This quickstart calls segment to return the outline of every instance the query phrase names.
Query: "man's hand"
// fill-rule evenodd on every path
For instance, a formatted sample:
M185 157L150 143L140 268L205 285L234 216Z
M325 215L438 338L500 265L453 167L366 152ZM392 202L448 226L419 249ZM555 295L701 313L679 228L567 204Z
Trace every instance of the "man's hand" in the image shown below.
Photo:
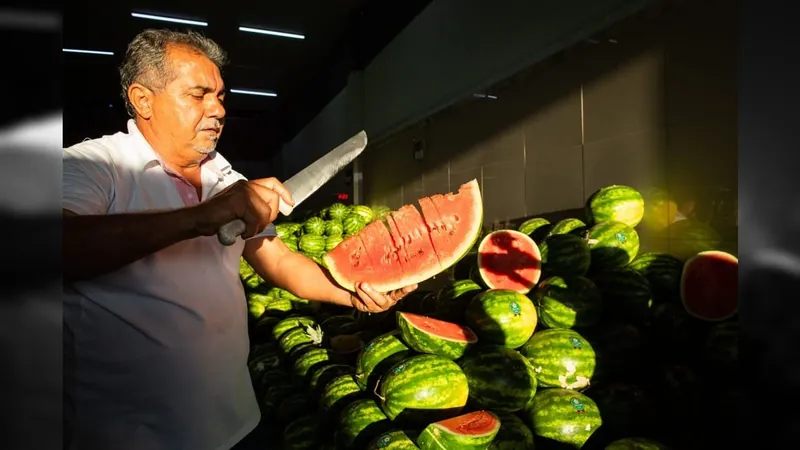
M357 283L355 287L356 291L350 298L353 307L359 311L371 313L378 313L386 311L393 307L396 303L410 293L417 289L417 285L413 285L387 293L380 293L371 288L367 283Z
M295 205L290 192L276 178L267 178L248 181L240 181L233 184L209 200L194 207L198 233L205 236L210 236L216 234L220 227L236 219L242 219L247 226L245 232L241 235L242 239L247 239L262 231L275 220L279 212L279 199L290 205Z

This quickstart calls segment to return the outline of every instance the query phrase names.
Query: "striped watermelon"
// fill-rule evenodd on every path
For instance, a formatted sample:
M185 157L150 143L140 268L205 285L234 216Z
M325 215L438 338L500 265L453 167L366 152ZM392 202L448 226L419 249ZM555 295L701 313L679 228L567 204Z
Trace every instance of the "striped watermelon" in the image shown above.
M684 262L673 255L661 252L650 252L639 255L630 263L628 267L637 271L646 277L649 283L655 301L661 303L679 299L680 283Z
M298 316L296 317L290 317L283 319L274 326L272 330L272 335L275 340L279 340L284 333L295 328L300 328L304 329L308 326L315 327L317 324L313 318L305 316Z
M525 357L515 350L500 346L488 346L479 348L462 359L459 364L468 380L470 404L480 408L490 409L494 411L511 412L522 410L531 400L536 393L537 385L536 374L532 365Z
M535 435L569 445L576 448L581 448L596 430L602 426L602 420L600 412L594 401L586 395L568 389L546 389L537 393L526 413L527 418L532 430Z
M343 230L345 234L349 235L353 235L358 233L366 224L366 222L362 216L357 214L350 214L343 219Z
M419 433L407 430L403 431L399 430L395 430L384 433L379 436L368 445L367 450L411 450L420 448L414 443Z
M325 233L325 224L324 220L318 217L310 217L303 225L304 236L307 235L323 236Z
M515 348L522 346L533 334L538 320L535 307L529 298L517 292L509 290L488 290L477 295L471 300L466 311L465 318L467 325L476 333L483 344L492 344Z
M487 287L491 289L504 289L513 290L523 294L528 293L539 280L541 273L541 254L537 245L528 235L512 230L498 230L487 235L481 242L478 248L478 270L481 278Z
M300 377L305 377L308 373L310 369L313 369L323 365L331 359L331 352L327 349L317 347L305 352L295 360L293 365L294 373Z
M614 441L607 445L604 450L669 450L666 446L650 439L635 437L625 438Z
M341 415L338 428L336 432L336 441L343 447L349 449L359 449L364 448L366 444L390 428L391 423L376 402L371 399L359 399L349 404L344 410Z
M390 368L381 379L377 391L383 410L390 419L419 423L427 423L449 417L460 412L466 404L468 397L468 384L465 374L455 362L433 355L424 354L410 357L401 361Z
M640 192L628 186L620 185L613 185L602 188L589 197L587 208L587 216L592 223L597 223L609 221L615 221L623 223L631 227L636 227L641 221L644 216L645 209L643 196Z
M555 276L543 280L536 288L531 296L536 306L539 320L549 328L562 328L587 327L596 324L601 317L602 309L602 298L598 289L592 281L583 277L563 277Z
M639 272L629 268L621 268L603 271L593 275L592 279L599 290L604 300L604 307L608 313L615 317L629 319L638 322L643 322L650 318L653 304L653 298L647 278Z
M535 333L527 343L520 349L520 353L530 361L537 373L537 380L540 388L550 388L581 389L589 386L596 367L596 358L594 350L590 343L576 331L568 329L547 329Z
M350 213L355 214L361 216L366 224L372 221L374 217L374 213L372 209L365 205L352 205Z
M301 252L313 254L319 254L324 252L326 247L326 237L319 235L306 234L300 237L298 247Z
M320 446L320 441L317 431L319 418L312 414L308 414L296 419L286 426L283 432L283 450L317 450Z
M480 410L429 424L420 434L417 440L419 447L424 450L446 450L450 449L471 450L483 450L487 448L497 434L500 428L500 420L494 413L484 410Z
M343 374L329 381L324 387L319 400L320 408L327 413L339 413L344 405L363 396L363 392L361 388L356 382L353 374Z
M331 251L337 247L344 239L342 236L328 236L326 239L325 247L325 251Z
M596 224L590 229L587 235L587 240L591 253L591 270L595 271L623 267L630 263L637 255L639 248L639 237L637 232L631 227L621 222L608 221Z
M380 206L376 206L372 207L373 215L374 215L373 220L382 219L393 210L387 206L381 205Z
M396 330L392 332L384 334L375 338L371 341L362 349L357 358L356 367L356 381L362 388L373 390L377 384L380 377L393 365L401 360L406 358L412 354L411 349L400 339L400 332Z
M567 218L556 223L547 234L547 237L555 235L566 234L572 234L579 237L583 237L583 236L587 230L586 224L581 220L574 218Z
M707 321L722 321L734 316L738 310L738 259L733 255L720 251L706 251L697 254L686 262L682 274L680 290L682 303L688 314L696 318Z
M299 251L299 239L292 237L282 238L281 240L284 244L290 251L295 252L295 253Z
M525 221L518 227L518 231L531 237L538 244L545 237L552 227L552 226L548 220L543 218L533 218Z
M545 238L540 247L542 258L542 265L546 276L551 276L555 275L564 276L583 276L588 272L591 262L591 256L590 249L586 240L582 238L569 234L557 234L552 236Z
M319 344L320 342L314 337L313 328L308 326L304 328L294 328L289 330L282 335L278 342L279 346L284 353L288 354L301 345L306 344Z
M330 364L328 365L324 365L314 368L310 371L309 386L314 393L320 393L331 380L339 376L349 374L355 375L355 368L345 364Z
M533 433L530 429L518 416L508 413L499 413L498 417L501 423L500 429L487 450L535 450Z
M435 309L436 316L444 320L460 322L464 319L464 313L470 301L482 288L476 283L469 279L453 281L441 289L436 296Z
M332 220L341 222L349 212L349 210L346 205L339 203L335 203L328 208L328 217Z
M397 324L404 342L411 348L418 352L436 355L453 360L462 357L469 347L478 342L478 338L472 330L457 324L410 313L397 312Z
M282 223L275 225L276 232L279 238L283 240L291 236L295 236L300 227L298 224L292 223Z
M341 236L344 232L343 226L341 222L334 220L329 220L325 222L325 235L330 237Z

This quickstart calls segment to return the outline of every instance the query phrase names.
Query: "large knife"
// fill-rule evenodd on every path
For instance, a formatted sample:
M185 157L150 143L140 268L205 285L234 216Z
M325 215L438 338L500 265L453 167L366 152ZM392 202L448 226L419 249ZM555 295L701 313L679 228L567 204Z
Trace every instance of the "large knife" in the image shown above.
M279 209L283 215L288 216L293 210L332 178L343 168L352 162L355 158L359 156L366 146L368 141L366 132L362 130L358 133L287 180L284 185L292 195L295 205L291 206L280 199ZM236 240L246 229L245 221L238 219L221 226L217 234L219 242L226 246L232 245ZM254 236L254 238L272 234L271 226L269 228Z

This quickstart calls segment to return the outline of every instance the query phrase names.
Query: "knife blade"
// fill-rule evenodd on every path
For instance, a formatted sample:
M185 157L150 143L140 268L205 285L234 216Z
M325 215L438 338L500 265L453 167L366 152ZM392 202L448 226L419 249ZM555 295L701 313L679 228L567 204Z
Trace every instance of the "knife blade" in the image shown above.
M283 199L279 199L279 209L283 215L288 216L299 205L309 197L361 154L368 142L367 134L363 130L358 133L323 156L293 176L283 183L286 188L292 195L295 205L291 206L285 203ZM222 226L218 231L217 236L220 243L226 246L232 245L236 240L246 229L246 224L240 218ZM270 226L250 239L275 234L274 227Z

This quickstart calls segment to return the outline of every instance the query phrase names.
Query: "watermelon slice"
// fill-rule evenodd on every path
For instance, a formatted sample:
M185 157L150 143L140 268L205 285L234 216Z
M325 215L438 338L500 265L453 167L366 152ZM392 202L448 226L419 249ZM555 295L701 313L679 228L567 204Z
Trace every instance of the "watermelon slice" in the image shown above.
M535 242L526 234L513 230L498 230L487 235L480 244L478 250L478 266L480 275L485 284L491 289L512 290L526 295L539 281L541 274L541 253Z
M387 292L424 281L449 268L465 255L474 244L480 234L483 217L482 199L477 181L473 180L461 186L457 194L438 195L419 200L425 217L412 205L407 205L395 212L385 216L386 222L376 221L372 228L366 227L357 234L346 239L324 256L325 265L336 282L344 288L354 292L356 282L368 282L376 291ZM389 230L381 230L377 225L386 226Z
M418 352L437 355L452 360L462 357L469 346L477 342L478 338L473 331L464 326L420 315L410 313L398 312L397 321L403 341L410 347Z
M486 449L491 443L500 429L500 419L494 414L484 409L430 424L420 434L417 440L418 446L423 450L437 450L456 449L471 450Z
M731 254L721 251L712 250L698 253L686 262L682 273L680 290L682 302L688 314L705 321L720 321L728 319L738 312L738 259Z

